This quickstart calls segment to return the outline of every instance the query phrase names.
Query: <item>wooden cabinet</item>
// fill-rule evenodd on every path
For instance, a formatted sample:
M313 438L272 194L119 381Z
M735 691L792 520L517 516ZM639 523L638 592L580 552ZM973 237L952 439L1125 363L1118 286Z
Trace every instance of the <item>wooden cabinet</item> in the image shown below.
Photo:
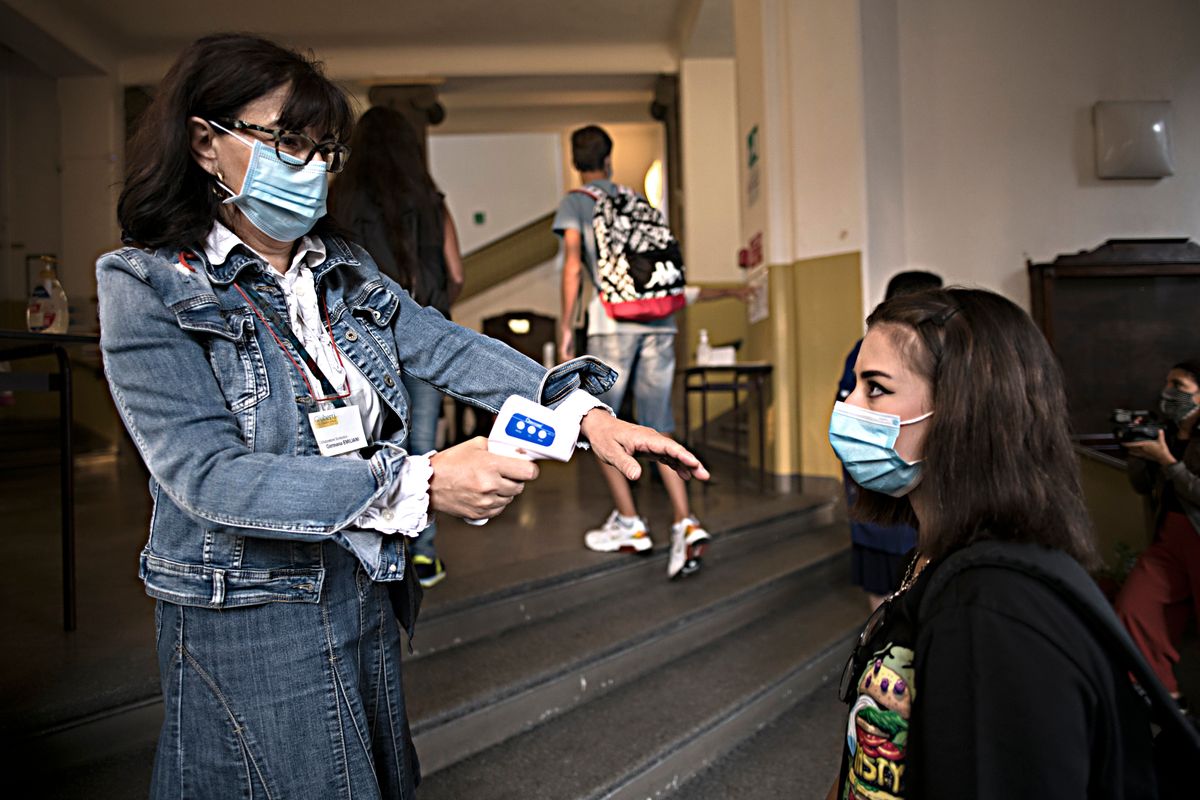
M1157 409L1157 398L1170 365L1189 358L1200 357L1200 245L1186 239L1112 239L1093 250L1057 257L1052 263L1028 264L1033 316L1059 358L1065 376L1072 429L1082 442L1106 448L1111 442L1110 413L1116 407Z

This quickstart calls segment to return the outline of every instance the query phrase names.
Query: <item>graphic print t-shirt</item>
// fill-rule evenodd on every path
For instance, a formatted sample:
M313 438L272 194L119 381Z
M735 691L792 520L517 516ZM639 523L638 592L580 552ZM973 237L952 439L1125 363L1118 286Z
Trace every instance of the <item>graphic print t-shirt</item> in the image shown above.
M848 715L843 752L842 778L838 796L842 800L900 800L906 797L906 777L910 719L916 694L914 656L916 634L913 619L923 582L919 581L911 590L891 601L883 624L867 643L854 677L855 694Z
M842 800L935 800L1086 797L1090 800L1129 800L1156 797L1148 710L1129 682L1126 668L1109 656L1074 610L1049 585L1011 569L985 568L962 571L937 593L917 625L918 610L938 566L926 567L909 591L897 598L858 660L846 726L838 797Z

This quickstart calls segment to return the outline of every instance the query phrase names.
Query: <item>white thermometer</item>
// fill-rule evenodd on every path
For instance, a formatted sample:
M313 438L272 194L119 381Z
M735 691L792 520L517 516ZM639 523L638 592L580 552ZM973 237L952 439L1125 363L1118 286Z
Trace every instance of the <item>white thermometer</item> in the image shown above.
M505 456L530 460L550 459L562 462L569 461L576 447L581 421L578 410L561 412L538 404L526 398L514 395L509 397L502 405L488 439L488 451ZM489 521L485 519L466 520L470 525L482 525Z

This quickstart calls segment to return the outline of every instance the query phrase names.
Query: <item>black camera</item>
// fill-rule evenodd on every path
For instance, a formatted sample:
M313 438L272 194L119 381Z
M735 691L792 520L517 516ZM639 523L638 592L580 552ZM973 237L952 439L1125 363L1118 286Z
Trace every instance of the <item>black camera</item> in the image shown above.
M1117 442L1126 443L1156 440L1160 432L1164 430L1164 425L1156 420L1154 414L1147 410L1114 409L1110 420L1114 423L1113 434Z

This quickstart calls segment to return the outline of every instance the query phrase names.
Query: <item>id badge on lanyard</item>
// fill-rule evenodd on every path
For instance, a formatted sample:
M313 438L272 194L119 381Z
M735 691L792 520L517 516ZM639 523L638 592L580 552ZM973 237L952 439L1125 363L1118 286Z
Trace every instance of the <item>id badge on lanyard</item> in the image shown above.
M308 414L309 422L321 455L328 457L342 455L365 447L367 443L361 417L356 406L344 401L350 395L348 374L345 391L338 393L287 323L252 287L243 288L235 283L235 286L251 306L284 353L298 370L313 400L330 406ZM276 332L277 327L279 333L287 338L309 369L319 380L325 396L316 397L304 369L292 357ZM330 326L328 331L331 343L340 362L341 358ZM327 310L325 323L329 326Z
M355 405L348 404L343 406L313 412L308 415L311 427L322 456L336 456L355 451L367 445L361 418Z

